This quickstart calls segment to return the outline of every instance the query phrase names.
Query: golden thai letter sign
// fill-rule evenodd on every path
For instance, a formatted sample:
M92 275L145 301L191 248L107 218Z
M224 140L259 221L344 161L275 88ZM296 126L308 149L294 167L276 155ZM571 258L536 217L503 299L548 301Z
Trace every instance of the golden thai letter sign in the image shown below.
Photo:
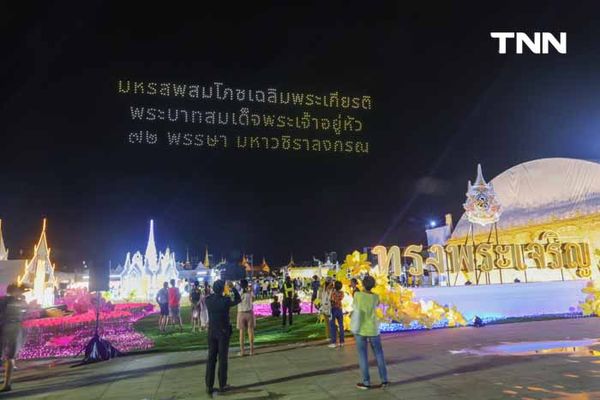
M588 243L562 243L558 241L548 241L548 243L502 244L483 243L477 244L462 244L435 245L425 248L421 245L410 245L404 248L397 246L385 247L380 245L373 248L371 253L377 256L377 264L381 271L387 271L396 276L401 276L403 262L409 266L407 273L414 276L419 276L423 274L425 266L429 266L439 274L454 273L489 272L493 270L512 269L522 271L526 270L529 266L539 269L575 269L577 277L586 278L591 277L591 255Z

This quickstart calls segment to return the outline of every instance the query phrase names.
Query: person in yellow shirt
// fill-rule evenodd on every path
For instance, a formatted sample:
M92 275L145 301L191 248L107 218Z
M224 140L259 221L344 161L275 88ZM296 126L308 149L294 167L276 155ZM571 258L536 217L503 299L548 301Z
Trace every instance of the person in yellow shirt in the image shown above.
M294 284L289 276L286 276L285 282L283 283L282 292L283 296L282 305L282 322L284 328L286 325L286 313L287 315L290 328L292 324L293 308L293 298L295 293L295 289Z
M355 293L353 301L353 313L358 313L358 328L354 333L358 355L359 363L362 379L356 386L360 389L368 389L372 387L369 374L368 355L368 345L369 343L375 355L382 387L388 386L388 381L387 372L376 313L376 310L379 305L379 297L370 291L375 287L376 283L374 278L370 276L366 276L363 280L363 285L364 291Z

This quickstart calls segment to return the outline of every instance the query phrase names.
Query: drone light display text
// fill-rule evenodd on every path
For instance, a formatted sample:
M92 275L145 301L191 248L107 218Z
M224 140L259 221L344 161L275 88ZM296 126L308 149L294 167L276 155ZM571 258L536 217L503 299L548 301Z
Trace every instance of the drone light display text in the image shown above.
M354 96L335 91L325 94L284 91L275 88L257 89L234 88L219 82L203 85L199 84L141 81L122 79L117 82L117 94L135 99L136 103L129 103L127 111L128 121L136 127L127 133L127 143L138 145L165 145L171 147L184 147L200 149L224 149L369 154L369 143L365 135L365 114L373 109L373 99L367 95Z

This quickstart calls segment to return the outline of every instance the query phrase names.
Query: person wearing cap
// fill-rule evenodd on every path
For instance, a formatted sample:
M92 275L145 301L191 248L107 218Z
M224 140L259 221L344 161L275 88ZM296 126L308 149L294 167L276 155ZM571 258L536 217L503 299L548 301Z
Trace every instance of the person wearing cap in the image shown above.
M225 282L221 280L216 280L213 285L213 293L206 298L205 302L209 317L208 320L208 356L205 379L207 393L211 395L214 391L215 371L218 358L219 368L218 376L219 384L219 392L225 392L229 387L227 383L228 355L230 339L232 332L232 326L230 322L230 308L235 306L241 302L240 294L231 282L228 283L229 290L233 295L233 299L229 296L224 296L225 286Z

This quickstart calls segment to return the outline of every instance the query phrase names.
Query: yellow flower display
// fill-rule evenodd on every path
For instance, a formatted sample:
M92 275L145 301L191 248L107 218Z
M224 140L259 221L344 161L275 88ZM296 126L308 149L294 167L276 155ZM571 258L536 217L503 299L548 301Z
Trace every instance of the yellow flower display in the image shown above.
M596 281L589 281L586 286L582 290L583 293L588 294L584 302L580 302L579 306L582 311L583 315L589 316L590 315L600 316L600 282Z
M447 320L448 326L457 326L466 325L466 320L455 307L445 307L433 301L418 301L414 299L414 294L411 290L394 283L390 283L387 274L380 272L376 269L372 269L367 254L355 251L351 254L347 255L337 274L336 279L342 282L344 291L348 300L343 303L344 311L351 311L351 297L350 279L354 277L358 278L368 274L374 277L376 281L376 285L372 292L378 295L382 306L377 309L377 317L383 322L398 322L408 327L414 321L427 328L431 328L434 324ZM344 326L349 326L349 322Z

